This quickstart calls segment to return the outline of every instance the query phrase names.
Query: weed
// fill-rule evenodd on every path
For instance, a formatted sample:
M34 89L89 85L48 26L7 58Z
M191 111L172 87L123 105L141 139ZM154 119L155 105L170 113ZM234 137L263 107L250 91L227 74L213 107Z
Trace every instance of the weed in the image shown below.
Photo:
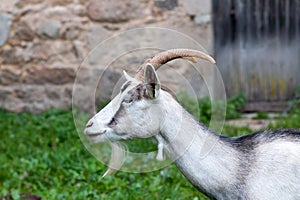
M269 119L269 117L268 113L263 112L259 111L260 112L257 112L255 117L252 118L254 119Z

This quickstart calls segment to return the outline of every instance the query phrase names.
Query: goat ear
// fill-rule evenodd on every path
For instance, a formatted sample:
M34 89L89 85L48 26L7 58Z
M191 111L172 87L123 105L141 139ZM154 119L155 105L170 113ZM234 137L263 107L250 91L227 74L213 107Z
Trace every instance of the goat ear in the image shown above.
M134 79L134 78L127 74L128 73L124 70L123 69L123 74L127 81Z
M160 87L160 83L154 68L150 63L148 63L145 68L144 81L145 79L146 91L148 96L153 99L153 98L157 98L159 94Z

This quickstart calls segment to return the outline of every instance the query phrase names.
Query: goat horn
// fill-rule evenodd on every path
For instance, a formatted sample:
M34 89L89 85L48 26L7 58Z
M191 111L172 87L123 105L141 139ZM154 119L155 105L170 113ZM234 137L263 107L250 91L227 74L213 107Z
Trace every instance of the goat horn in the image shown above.
M104 173L102 177L106 177L118 171L121 167L123 163L125 156L125 151L124 146L118 143L109 143L112 149L111 158L108 167L109 167L105 173Z
M136 73L135 78L142 81L144 80L144 70L147 63L148 63L152 64L156 71L161 65L162 65L172 60L180 58L188 60L195 63L196 59L194 58L200 58L204 60L206 60L212 63L213 64L217 63L216 62L212 57L200 51L189 49L172 49L160 53L156 55L152 58L146 60L142 66L138 69Z

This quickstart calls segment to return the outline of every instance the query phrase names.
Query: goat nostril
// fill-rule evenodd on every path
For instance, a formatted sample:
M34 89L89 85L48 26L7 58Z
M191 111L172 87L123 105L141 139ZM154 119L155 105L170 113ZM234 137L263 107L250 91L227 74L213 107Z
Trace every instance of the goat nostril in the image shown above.
M93 122L91 122L87 124L86 127L87 128L91 127L93 124Z

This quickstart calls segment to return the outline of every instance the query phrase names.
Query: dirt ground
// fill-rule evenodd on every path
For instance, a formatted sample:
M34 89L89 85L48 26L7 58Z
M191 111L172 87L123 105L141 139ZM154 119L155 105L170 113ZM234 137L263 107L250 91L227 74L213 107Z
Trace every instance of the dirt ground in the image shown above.
M268 114L268 115L270 119L253 119L253 118L258 115L255 113L251 113L247 114L243 114L243 117L240 119L229 120L224 123L227 124L239 127L249 127L251 130L256 131L264 129L266 129L270 123L276 123L276 120L273 119L274 117L278 115L279 114L269 113Z

